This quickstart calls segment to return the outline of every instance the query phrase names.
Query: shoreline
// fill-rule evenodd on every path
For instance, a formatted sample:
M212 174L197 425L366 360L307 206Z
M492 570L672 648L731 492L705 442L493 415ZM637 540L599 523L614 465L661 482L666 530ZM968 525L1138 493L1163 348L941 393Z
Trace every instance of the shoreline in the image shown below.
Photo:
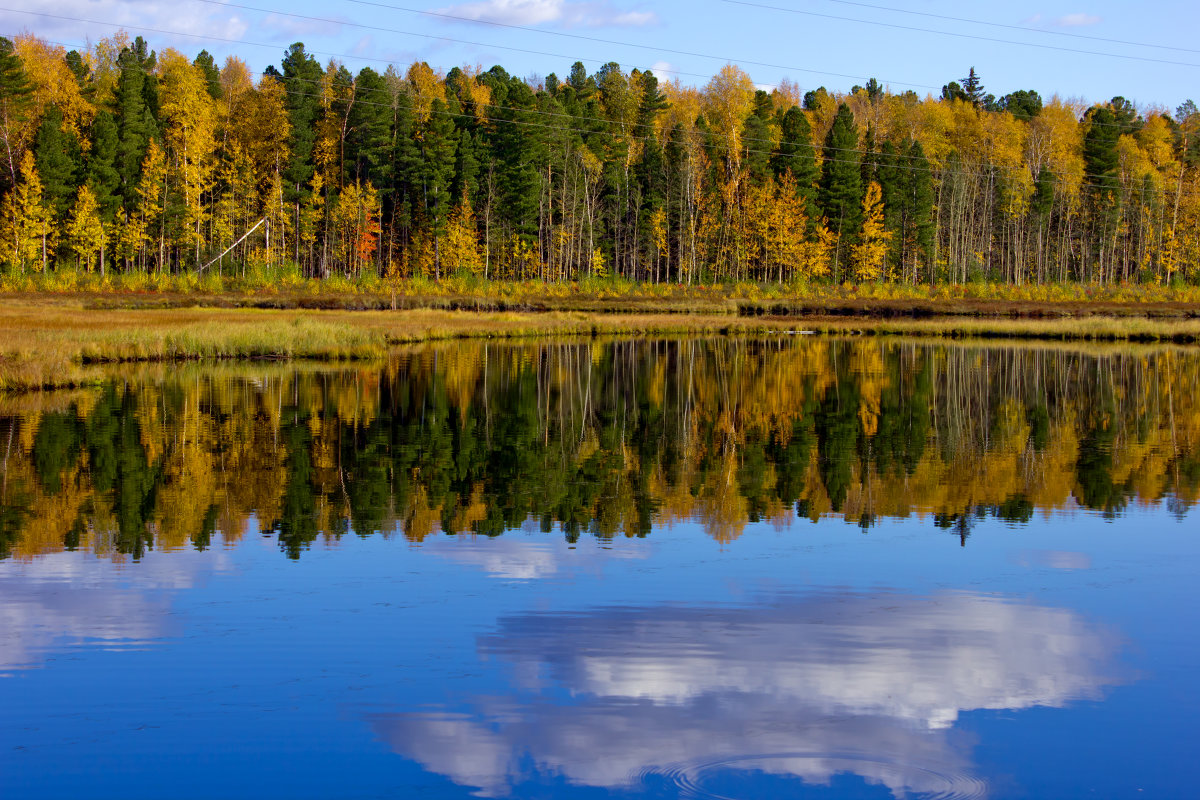
M889 336L928 339L1195 344L1200 342L1200 307L1184 303L1148 308L1126 303L1115 310L1090 308L1070 312L1059 305L1024 303L1020 310L998 305L985 314L978 307L907 310L892 301L882 308L864 304L849 311L808 304L791 307L786 315L768 306L699 311L631 305L614 298L591 310L474 310L420 307L398 310L231 307L220 305L164 305L170 296L134 297L114 293L83 297L22 294L0 303L0 391L15 392L77 387L101 380L95 367L116 363L262 359L349 362L384 358L391 347L440 340L620 336L705 335L778 335L801 330L821 335Z

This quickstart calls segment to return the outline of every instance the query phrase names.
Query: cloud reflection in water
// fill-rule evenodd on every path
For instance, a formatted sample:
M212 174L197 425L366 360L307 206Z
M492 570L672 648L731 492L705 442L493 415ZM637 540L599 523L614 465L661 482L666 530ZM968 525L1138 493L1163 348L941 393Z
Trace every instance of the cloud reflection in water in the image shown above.
M774 600L755 606L612 608L580 614L530 614L502 620L494 634L480 638L481 655L498 657L511 666L515 691L507 698L475 697L466 708L371 716L376 733L397 752L486 796L504 795L529 777L529 764L577 785L614 788L633 787L650 773L661 773L702 796L698 783L720 768L751 770L825 785L835 774L852 773L901 797L912 793L982 797L985 785L972 775L968 738L953 727L961 712L980 709L1021 709L1093 698L1121 679L1112 660L1118 640L1070 611L963 593L932 596L839 594Z
M84 551L50 553L28 561L0 560L0 675L37 666L52 652L80 645L112 650L146 646L168 635L178 622L173 614L172 601L175 592L192 587L225 562L222 557L187 551L174 552L165 557L148 557L129 571Z

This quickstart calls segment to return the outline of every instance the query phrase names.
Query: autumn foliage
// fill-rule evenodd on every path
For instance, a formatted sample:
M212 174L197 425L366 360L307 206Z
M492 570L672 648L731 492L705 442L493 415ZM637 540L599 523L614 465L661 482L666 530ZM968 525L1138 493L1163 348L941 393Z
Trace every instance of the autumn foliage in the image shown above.
M1021 91L997 98L950 83L941 97L890 93L875 81L842 94L785 83L772 92L757 89L743 70L728 64L700 89L609 63L590 75L580 62L535 84L496 68L460 67L443 74L425 63L353 72L335 60L322 65L298 43L260 74L233 56L218 68L207 53L157 52L122 33L78 53L30 35L0 42L0 259L12 275L82 269L110 273L246 275L247 269L320 278L443 278L455 274L502 280L573 281L603 277L671 284L837 282L963 283L987 280L1017 285L1075 281L1104 284L1196 282L1200 277L1200 114L1190 102L1171 114L1116 99L1088 106Z

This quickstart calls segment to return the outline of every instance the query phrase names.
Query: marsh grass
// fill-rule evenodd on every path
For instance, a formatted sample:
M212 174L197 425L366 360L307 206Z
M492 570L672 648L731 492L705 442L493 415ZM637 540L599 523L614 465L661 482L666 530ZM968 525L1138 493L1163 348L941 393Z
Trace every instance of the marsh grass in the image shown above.
M651 304L657 309L735 314L739 305L821 305L891 303L1032 303L1044 305L1109 305L1200 304L1200 285L1055 283L1016 285L984 281L959 284L839 283L798 280L783 284L742 282L714 284L640 283L614 277L551 282L536 280L485 280L469 273L456 273L436 282L424 276L395 280L368 274L356 279L337 277L321 280L302 277L293 267L269 269L260 265L245 275L180 273L176 275L135 273L100 275L69 270L47 273L9 274L0 276L0 294L92 296L111 304L157 303L214 305L301 304L317 303L329 307L390 309L393 301L400 307L531 307L567 310L593 310L615 306Z
M1200 341L1200 319L1155 318L1132 316L1091 315L1078 317L1042 318L1015 318L938 317L926 319L877 319L809 318L795 323L817 332L835 334L901 335L926 337L1119 342L1158 342L1195 343Z
M788 326L784 321L718 316L651 314L530 313L421 310L398 312L181 308L140 310L83 308L67 303L12 302L0 307L0 390L12 391L80 386L100 380L104 373L94 368L109 363L241 359L304 359L330 361L381 359L393 345L454 338L497 338L618 334L688 334L738 332L767 332Z
M103 365L118 363L256 359L343 361L380 359L395 345L458 338L492 338L635 335L765 334L804 329L821 333L963 338L1004 338L1187 343L1200 341L1200 319L1097 315L1040 319L954 316L923 319L811 316L764 316L723 313L663 313L656 311L559 311L539 312L442 310L368 311L199 307L87 308L72 297L12 296L0 306L0 391L83 386L104 379Z

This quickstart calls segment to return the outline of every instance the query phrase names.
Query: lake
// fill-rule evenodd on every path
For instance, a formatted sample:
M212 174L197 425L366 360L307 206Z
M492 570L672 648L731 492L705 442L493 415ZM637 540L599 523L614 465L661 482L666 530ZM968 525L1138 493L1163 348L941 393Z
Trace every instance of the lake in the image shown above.
M0 399L0 795L9 798L504 798L954 798L1183 797L1196 791L1200 603L1200 350L1174 347L1007 345L791 335L757 338L445 343L398 350L385 363L332 367L260 363L115 367L100 386Z

